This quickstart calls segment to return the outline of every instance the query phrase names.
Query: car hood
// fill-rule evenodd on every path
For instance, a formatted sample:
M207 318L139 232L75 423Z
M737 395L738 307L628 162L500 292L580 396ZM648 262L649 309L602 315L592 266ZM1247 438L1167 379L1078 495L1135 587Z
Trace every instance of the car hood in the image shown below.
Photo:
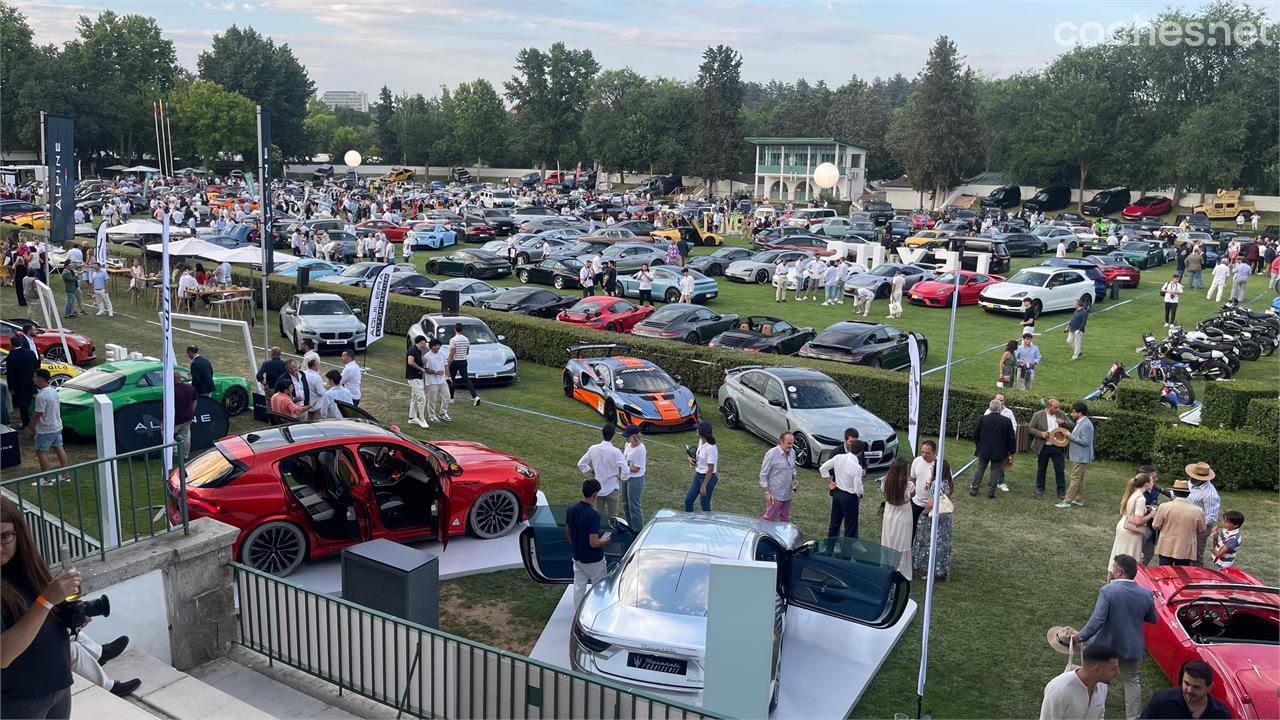
M679 386L674 391L663 393L614 393L614 399L621 407L632 406L641 410L644 416L658 419L678 417L684 417L692 413L695 405L693 393L685 387Z
M468 358L468 368L472 373L479 372L492 372L504 365L508 359L515 359L515 353L511 348L501 343L486 343L484 344L471 344Z
M891 278L875 275L868 273L857 273L847 279L845 285L848 286L873 288L889 282Z
M913 294L927 295L938 294L950 294L953 290L955 286L951 283L943 283L936 281L929 280L919 282L911 287L909 292ZM940 289L943 293L937 293Z
M1001 282L989 286L983 289L981 295L985 297L999 299L1008 299L1025 297L1033 297L1040 293L1044 292L1047 288L1030 285L1018 284L1007 282Z
M344 276L335 274L323 277L318 279L318 282L323 282L341 285L352 285L366 280L366 278Z
M796 427L808 430L810 435L821 434L831 437L838 437L843 428L852 427L858 430L860 436L868 443L894 434L893 428L886 422L867 410L857 405L851 405L843 407L806 410L790 410L789 417Z
M319 331L341 331L362 330L366 325L353 315L331 316L304 316L300 317L300 324L309 329Z
M465 473L479 473L488 471L514 473L514 464L528 465L517 457L476 442L468 441L443 441L431 443L452 456ZM481 479L477 477L470 480Z
M761 269L773 270L774 265L770 263L759 262L751 260L738 260L731 263L726 269L726 273L754 271Z

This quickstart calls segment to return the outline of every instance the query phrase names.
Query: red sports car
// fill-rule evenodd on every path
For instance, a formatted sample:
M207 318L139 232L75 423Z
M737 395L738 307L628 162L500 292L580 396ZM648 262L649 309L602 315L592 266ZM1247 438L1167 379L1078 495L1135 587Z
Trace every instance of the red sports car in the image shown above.
M952 293L955 286L955 274L948 272L933 280L921 281L912 286L907 293L909 303L931 307L950 307ZM970 271L960 270L960 306L977 304L982 290L990 285L1005 281L1005 277L992 274L982 274Z
M385 220L367 220L356 225L357 231L363 230L371 233L382 232L389 241L394 242L401 242L404 238L411 228L406 226L400 226Z
M33 339L38 355L48 359L67 362L58 330L47 330L36 326ZM63 329L67 346L72 356L69 362L76 365L84 365L94 362L96 355L96 348L94 343L89 337ZM0 348L10 351L13 337L21 330L21 324L29 321L23 319L0 320Z
M282 425L226 437L187 464L189 517L211 517L240 528L232 555L252 567L281 576L289 574L305 559L322 557L359 542L382 538L406 543L435 537L447 545L448 536L466 531L485 539L507 534L533 510L539 478L537 470L513 456L467 440L427 443L369 421L344 419ZM168 479L167 513L170 524L181 523L179 480L176 471Z
M633 326L646 318L657 309L653 306L637 306L625 299L609 296L591 296L581 300L569 308L560 312L556 319L561 322L582 325L596 329L625 333L630 332Z
M1169 197L1156 195L1142 197L1122 210L1122 215L1125 219L1134 220L1144 217L1156 217L1168 214L1172 209L1172 201Z
M1189 660L1201 660L1215 670L1211 693L1229 707L1233 718L1245 720L1280 717L1280 588L1263 586L1255 577L1234 568L1222 570L1190 566L1140 567L1136 582L1153 591L1158 618L1155 624L1144 624L1146 648L1171 683L1177 683L1180 667Z
M911 213L910 218L914 229L922 229L933 228L935 223L934 218L927 212L922 210Z
M1141 280L1141 270L1134 266L1122 256L1114 255L1090 255L1083 259L1096 265L1108 283L1115 281L1119 282L1121 287L1138 287Z

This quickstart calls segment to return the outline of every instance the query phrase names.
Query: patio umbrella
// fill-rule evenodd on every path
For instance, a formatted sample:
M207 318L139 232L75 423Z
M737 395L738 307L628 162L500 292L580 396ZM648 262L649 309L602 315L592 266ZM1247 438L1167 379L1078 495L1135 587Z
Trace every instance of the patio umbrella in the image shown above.
M107 230L108 235L161 235L162 231L162 227L159 222L148 220L137 220L110 227Z
M220 248L219 252L211 253L205 257L220 263L225 261L234 264L242 264L261 265L263 255L261 248L251 245L232 249ZM289 254L272 251L273 263L280 264L292 262L297 259Z
M218 245L194 238L183 239L185 240L169 241L169 256L189 256L210 257L215 253L222 252L226 249ZM149 251L161 252L163 243L153 243L146 246Z
M141 165L125 168L124 171L129 172L160 172L159 168Z
M111 171L127 171L129 167L122 165L118 164L116 165L108 166L103 169Z

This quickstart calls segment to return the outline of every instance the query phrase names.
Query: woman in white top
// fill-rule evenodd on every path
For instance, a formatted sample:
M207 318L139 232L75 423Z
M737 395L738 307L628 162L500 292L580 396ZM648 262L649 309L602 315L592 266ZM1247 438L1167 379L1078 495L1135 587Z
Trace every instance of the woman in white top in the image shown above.
M906 460L898 457L892 463L883 481L882 486L885 502L880 545L899 552L898 571L910 581L912 575L912 518L910 498L915 488L910 476Z
M1183 287L1180 281L1181 276L1175 273L1170 280L1163 285L1161 289L1164 300L1164 327L1172 327L1176 322L1176 317L1179 301L1179 297L1183 291Z
M711 424L706 421L699 423L697 430L699 441L694 457L689 458L689 463L695 470L691 484L685 496L685 512L693 512L694 499L698 499L702 511L707 512L711 511L711 497L718 479L716 472L718 465L718 451Z
M1128 555L1139 561L1142 556L1142 547L1148 521L1154 512L1154 508L1149 508L1144 494L1151 489L1153 482L1147 473L1139 473L1129 480L1122 499L1121 516L1115 527L1115 537L1111 551L1106 558L1109 571L1112 557L1122 554Z
M639 298L638 305L643 306L647 303L653 307L652 290L653 285L652 276L647 262L634 276L638 284Z
M622 452L629 476L623 482L624 515L629 527L638 532L644 525L644 516L642 510L642 497L647 466L647 449L642 442L640 428L634 425L629 425L623 429L624 446Z
M134 304L137 304L142 293L145 289L145 272L140 263L139 259L135 258L130 269L130 278L129 293Z
M949 500L954 491L954 482L949 463L943 459L942 466L941 508L939 508L936 553L933 559L933 572L936 579L949 580L952 554L952 524L954 504ZM929 568L929 557L931 538L934 478L931 476L925 484L924 492L926 501L923 511L918 519L914 533L912 557L914 569L927 575ZM920 493L918 485L914 497L918 497Z

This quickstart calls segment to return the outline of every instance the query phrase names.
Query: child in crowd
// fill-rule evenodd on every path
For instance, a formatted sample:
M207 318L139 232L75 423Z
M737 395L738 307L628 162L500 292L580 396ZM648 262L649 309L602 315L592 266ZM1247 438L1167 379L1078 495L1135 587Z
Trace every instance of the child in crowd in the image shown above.
M1239 511L1234 510L1224 513L1221 523L1213 531L1211 548L1213 552L1212 562L1214 567L1218 569L1223 569L1234 566L1235 561L1242 539L1241 527L1245 520L1244 515Z

